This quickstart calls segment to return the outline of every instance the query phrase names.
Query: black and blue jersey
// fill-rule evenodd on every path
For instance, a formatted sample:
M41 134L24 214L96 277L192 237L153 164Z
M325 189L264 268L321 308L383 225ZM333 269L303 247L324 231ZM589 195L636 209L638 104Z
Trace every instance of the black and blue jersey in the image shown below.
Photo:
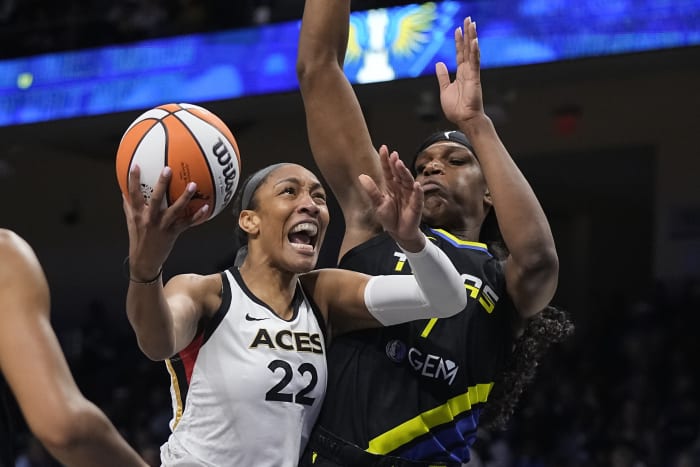
M496 375L502 368L513 342L512 321L515 311L507 294L502 265L488 250L485 244L461 240L444 230L423 228L424 233L447 254L462 275L469 300L464 311L450 318L423 320L388 327L359 331L336 337L328 351L329 374L325 404L317 424L340 438L371 453L425 461L468 462L469 446L474 442L482 406L487 400ZM373 275L410 274L410 267L403 252L387 234L382 234L352 249L342 258L339 267Z

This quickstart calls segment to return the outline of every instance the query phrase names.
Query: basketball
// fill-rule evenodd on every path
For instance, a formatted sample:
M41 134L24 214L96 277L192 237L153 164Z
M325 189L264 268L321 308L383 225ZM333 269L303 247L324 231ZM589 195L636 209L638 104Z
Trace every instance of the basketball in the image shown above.
M233 197L240 178L241 161L237 143L232 133L223 121L213 113L199 106L183 103L172 103L156 107L145 112L133 121L123 135L118 148L116 160L116 173L121 192L128 198L128 175L133 163L140 167L140 190L147 203L163 169L167 164L172 170L172 178L164 200L164 207L170 206L180 197L190 182L196 182L197 190L188 205L186 215L191 216L205 204L209 204L208 220L212 219L226 207Z

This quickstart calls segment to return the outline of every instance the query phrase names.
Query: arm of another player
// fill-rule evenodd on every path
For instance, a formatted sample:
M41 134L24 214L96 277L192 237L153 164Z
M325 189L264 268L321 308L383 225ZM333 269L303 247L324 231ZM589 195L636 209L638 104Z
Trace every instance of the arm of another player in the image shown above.
M467 297L462 278L449 259L438 247L426 240L423 249L418 252L404 250L414 275L370 276L352 271L337 269L322 269L300 276L305 289L309 291L326 318L332 336L359 329L393 325L420 319L445 318L455 315L466 307Z
M61 463L71 466L146 466L145 462L127 444L104 414L81 394L73 379L49 320L50 298L45 276L30 246L15 234L5 230L0 230L0 255L2 262L0 269L0 330L0 368L17 400L31 431Z
M369 176L361 175L361 182L374 208L376 216L383 228L394 238L406 255L413 272L413 276L403 275L381 276L372 277L354 272L330 269L318 272L314 298L318 304L326 304L332 333L337 334L360 328L382 325L386 326L414 320L436 317L443 318L451 316L464 309L467 303L467 297L462 277L447 256L436 246L427 240L419 228L423 201L423 191L395 152L389 156L383 155L381 160L384 176L384 183L381 189Z
M127 317L136 334L139 346L146 356L153 360L163 360L170 357L187 346L195 336L202 318L210 310L207 306L215 301L219 291L215 288L218 276L205 276L187 275L173 278L164 289L162 281L162 266L170 253L178 236L185 230L201 221L208 209L206 205L191 217L184 216L186 206L197 189L192 182L178 200L166 209L161 207L172 173L168 167L162 172L148 205L139 191L140 181L139 167L134 167L129 175L129 200L125 198L123 203L129 235L129 270L130 278L126 301Z
M440 89L442 107L447 118L458 126L461 131L466 134L476 151L491 197L503 238L510 252L505 265L505 272L508 292L520 314L526 317L541 311L551 300L557 288L559 265L554 240L547 218L534 192L501 141L492 122L484 112L480 76L480 53L476 30L476 23L467 18L464 22L464 28L455 29L456 58L458 66L455 80L451 82L446 66L441 62L435 66Z
M361 108L353 89L343 71L343 63L348 41L350 10L350 0L306 0L300 35L297 62L297 73L306 113L308 135L313 157L337 199L344 215L346 230L340 253L341 258L346 251L380 232L380 226L372 216L372 211L357 178L362 172L373 178L378 184L382 183L380 165Z

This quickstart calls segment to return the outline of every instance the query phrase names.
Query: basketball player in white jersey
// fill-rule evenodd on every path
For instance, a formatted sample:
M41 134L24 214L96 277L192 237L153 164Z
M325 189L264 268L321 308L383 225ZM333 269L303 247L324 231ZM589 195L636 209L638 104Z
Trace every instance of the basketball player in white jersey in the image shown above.
M404 252L415 276L370 276L339 269L313 270L329 220L325 191L315 175L297 164L275 164L254 174L244 182L237 199L238 224L247 244L247 253L240 266L218 274L206 275L186 274L173 277L164 288L161 269L179 233L203 220L208 208L204 207L188 219L182 215L196 188L194 184L168 209L160 207L172 172L166 167L148 205L139 193L139 168L135 166L130 175L129 201L124 202L130 241L129 252L130 282L127 298L127 313L141 349L152 360L166 360L172 379L172 393L175 413L171 424L172 434L161 449L161 460L164 466L296 466L321 407L326 388L326 337L361 328L389 325L421 318L456 315L466 304L463 281L447 257L418 230L424 194L396 153L381 153L386 185L381 191L369 177L360 178L376 215Z

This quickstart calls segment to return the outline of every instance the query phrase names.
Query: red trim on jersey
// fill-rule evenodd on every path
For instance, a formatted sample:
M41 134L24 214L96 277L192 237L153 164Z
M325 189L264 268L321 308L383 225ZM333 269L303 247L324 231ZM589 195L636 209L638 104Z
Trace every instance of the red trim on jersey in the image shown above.
M204 334L200 332L186 348L179 352L179 356L184 367L188 385L189 385L196 360L204 339Z

